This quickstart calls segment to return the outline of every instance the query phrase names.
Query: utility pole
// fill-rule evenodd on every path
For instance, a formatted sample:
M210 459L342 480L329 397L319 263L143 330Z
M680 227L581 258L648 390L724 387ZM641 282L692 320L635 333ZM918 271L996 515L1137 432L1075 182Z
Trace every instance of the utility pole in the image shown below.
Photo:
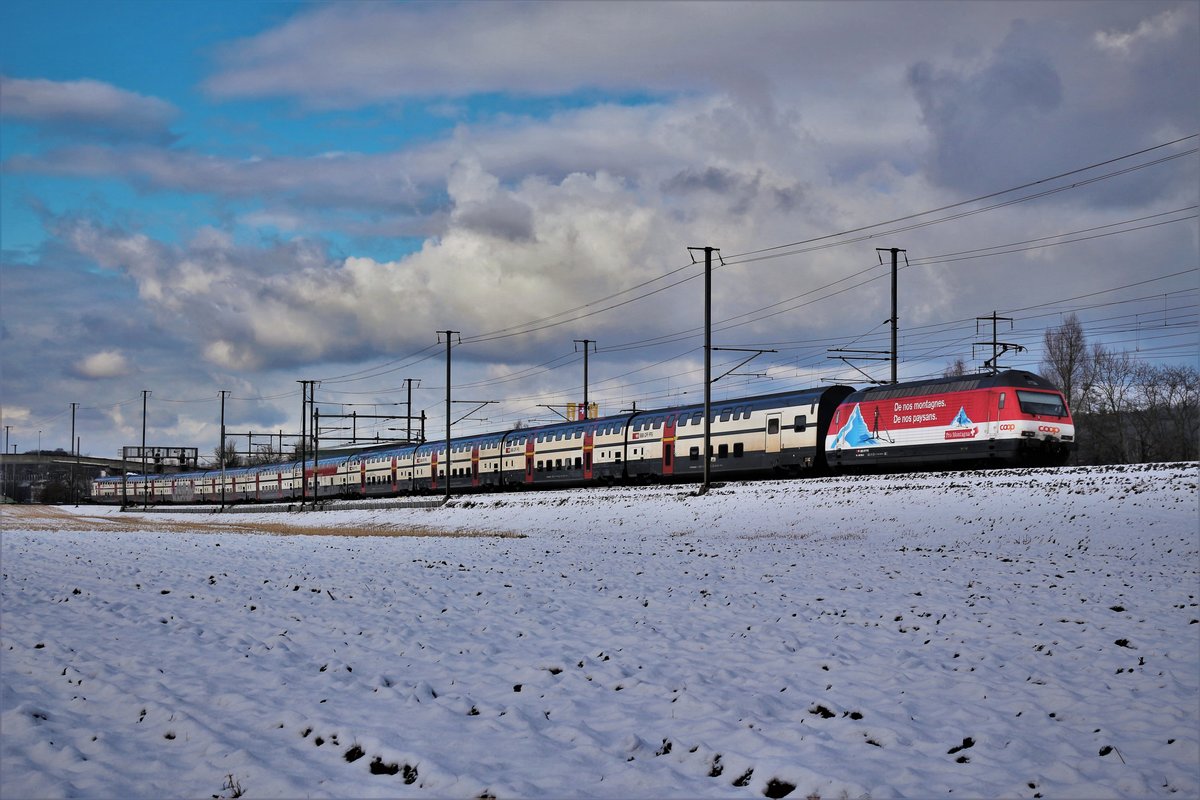
M76 475L79 456L78 450L76 444L75 430L76 410L79 404L72 401L71 406L72 423L71 421L71 451L73 458L71 472L71 490L70 494L72 501L76 501Z
M311 379L308 383L308 411L312 416L312 425L308 426L312 435L312 497L313 509L317 508L317 502L320 498L320 477L317 473L317 469L320 462L320 411L317 407L317 385L320 381Z
M720 249L709 246L702 247L687 247L688 251L703 250L705 254L704 313L705 342L704 349L704 415L703 438L703 467L702 484L699 494L706 494L710 487L711 440L710 420L711 414L711 359L712 347L711 336L712 332L711 315L711 288L712 254ZM696 263L694 255L692 263Z
M406 418L407 418L406 433L406 438L409 443L412 443L412 392L414 379L406 378L405 382L407 389ZM419 384L419 378L416 382Z
M445 502L449 502L450 498L451 456L451 425L452 415L451 408L452 404L451 381L452 377L451 364L451 353L453 337L460 334L460 331L445 330L438 331L439 341L444 333L446 341L446 423L445 446L446 453L445 460ZM458 343L461 344L461 336Z
M219 390L220 396L220 444L218 450L220 460L221 474L221 509L225 508L226 456L224 445L226 436L225 413L225 398L230 390Z
M307 422L309 395L309 385L313 382L310 380L299 380L302 386L301 434L299 444L301 471L300 477L302 486L301 507L302 510L307 498L307 482L304 474L307 463L307 450L306 446L307 432Z
M583 396L584 419L590 419L589 393L589 350L594 350L595 340L587 339L576 339L572 341L577 345L582 344L584 357ZM575 351L578 352L578 346Z
M898 383L898 319L897 300L898 288L897 284L898 264L898 254L907 250L893 247L894 248L876 248L877 252L891 252L891 258L891 384ZM879 260L882 264L882 256Z
M148 498L147 494L148 482L146 472L146 423L147 401L150 391L148 390L142 390L143 398L142 427L142 438L141 442L142 458L142 479L143 501L144 508L148 507Z

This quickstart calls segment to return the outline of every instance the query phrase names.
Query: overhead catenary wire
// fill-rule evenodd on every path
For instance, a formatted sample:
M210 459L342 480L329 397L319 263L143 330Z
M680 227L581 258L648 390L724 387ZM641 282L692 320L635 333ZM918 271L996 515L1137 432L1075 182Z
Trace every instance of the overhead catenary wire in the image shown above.
M728 258L740 258L797 246L827 239L865 231L874 228L906 221L997 197L1102 167L1199 138L1200 134L1190 134L1164 143L1123 155L1016 186L932 209L836 233L790 243L730 255ZM1195 148L1185 152L1176 154L1171 157L1197 152Z
M1075 189L1135 171L1158 165L1197 152L1194 148L1069 184L972 210L896 229L878 232L867 236L827 243L819 247L801 251L775 252L789 248L834 239L950 210L1083 173L1198 138L1199 133L1045 178L959 202L889 220L795 242L724 256L725 266L777 257L844 245L953 220ZM515 325L463 338L465 343L478 343L538 332L590 317L654 295L700 277L700 272L634 297L566 319L562 317L624 295L698 265L688 263L634 286L561 312Z
M816 237L726 255L727 265L799 254L795 248L826 242L821 246L835 247L953 220L1074 189L1142 169L1157 166L1197 152L1194 147L1095 176L1085 173L1195 140L1198 133L1006 189L924 211ZM699 277L699 273L668 281L696 266L689 262L624 289L556 313L462 339L466 343L480 343L539 332L621 307L675 287ZM1158 218L1195 211L1196 205L1062 234L989 247L912 259L913 266L995 256L1115 235L1197 218L1194 213L1167 220ZM396 359L321 379L324 383L339 384L372 380L419 364L436 355L436 346L428 345ZM785 308L778 307L810 296L809 292L718 322L722 331L757 322L803 307L807 302ZM627 351L685 341L695 328L651 338L627 342L604 348L605 352ZM558 357L493 381L477 381L470 386L520 380L520 373L531 376L554 370L554 363L567 364L565 357ZM1047 188L972 210L969 206L1037 187ZM649 291L577 316L571 316L662 282L670 281ZM229 398L244 401L267 401L291 396L290 392L262 396ZM213 402L212 398L184 399L156 398L162 402L181 403ZM814 291L822 291L850 279L871 274L868 268ZM120 407L138 401L134 398L107 406L86 406L80 410ZM872 278L809 302L824 300L876 279ZM350 392L331 388L327 391L348 395L379 394L381 390ZM1047 186L1054 182L1078 176L1082 178L1060 186ZM916 220L919 224L887 230L880 229ZM966 210L932 219L921 219L957 209ZM64 411L45 418L45 422L62 418ZM873 234L855 239L852 235L876 230ZM1127 227L1156 219L1160 221Z
M640 299L654 295L687 282L700 275L691 275L657 288L651 291L587 313L571 317L569 315L615 298L665 279L693 267L693 264L685 264L660 275L623 290L558 313L550 315L518 325L511 325L486 334L465 337L464 341L478 343L540 331L620 307ZM1197 137L1193 135L1101 162L1015 187L957 203L891 220L818 238L836 238L845 234L865 230L912 219L967 205L1047 183L1061 178L1079 174L1196 138ZM1194 148L1187 151L1108 173L1100 176L1094 176L1084 181L1078 181L1068 186L1060 187L991 205L983 209L974 210L969 213L978 213L1037 198L1100 181L1136 170L1163 163L1177 157L1196 152ZM1129 224L1183 211L1194 210L1194 206L1133 219L1054 236L1042 237L1042 241L1059 240L1052 243L1058 245L1070 243L1076 239L1063 238L1089 233L1094 235L1077 240L1122 232L1129 232L1129 227L1124 228L1120 231L1108 231L1103 234L1094 234L1095 231ZM666 334L646 340L622 343L607 347L605 351L611 353L686 340L696 329L670 334ZM984 252L975 253L963 252L946 254L940 258L983 257L987 255L998 255L1007 252L1016 252L1015 247L1025 247L1029 249L1039 246L1038 240L1027 240L1007 245L1000 245L977 249ZM763 314L764 309L748 312L718 323L719 330L760 321L771 316L797 310L803 304L789 306L771 314ZM776 251L815 240L806 240L730 256L726 263L731 263L737 258L762 254L769 250ZM552 359L539 369L535 367L531 372L528 367L519 373L529 377L549 371L554 368L550 364L563 363L558 359ZM361 370L341 377L349 379L358 380L376 376L383 373ZM772 308L792 303L812 292L806 292L805 294L782 301L765 308ZM854 275L841 278L832 285L851 279L857 275L864 275L877 268L873 266ZM966 215L965 213L923 223L922 225L959 218ZM844 291L848 291L870 281L866 280L845 288ZM934 263L933 257L917 261L920 264ZM820 299L828 299L831 295L822 295ZM741 323L733 324L733 320L742 319ZM877 235L887 235L896 231L891 231ZM388 364L401 363L401 359ZM1139 226L1136 230L1151 226ZM501 378L503 382L508 382L508 378ZM371 395L377 392L363 392ZM1167 222L1182 221L1174 219Z
M1138 287L1196 272L1194 268L1126 284L1032 305L1023 309L1015 309L1004 313L1019 313L1024 310L1053 307L1057 309L1038 316L1058 315L1071 310L1084 310L1094 307L1140 302L1161 297L1161 293L1086 305L1063 306L1080 300ZM599 399L604 403L617 391L626 391L632 387L695 376L699 369L698 363L682 370L674 371L668 375L658 375L630 383L616 384L620 379L634 373L643 372L665 364L678 362L687 352L694 352L695 348L690 348L657 361L634 368L621 374L604 378L596 384ZM824 348L839 339L826 338L800 341L758 343L794 350L805 349L815 354L802 366L810 372L825 363ZM522 401L547 400L563 394L564 389L550 387L535 394L506 398L506 403L518 403ZM923 329L946 329L956 324L973 323L974 317L916 328L906 332L906 342ZM681 397L680 390L667 393L640 394L638 402L650 402L666 396ZM729 382L727 388L769 385L770 381ZM976 336L973 327L949 343L972 340ZM937 350L920 353L922 357L936 358ZM518 419L528 415L517 412L504 418ZM938 373L929 373L912 377L928 377ZM1186 293L1190 290L1180 290L1167 295ZM779 363L773 363L767 368L778 369ZM789 388L775 383L776 389Z

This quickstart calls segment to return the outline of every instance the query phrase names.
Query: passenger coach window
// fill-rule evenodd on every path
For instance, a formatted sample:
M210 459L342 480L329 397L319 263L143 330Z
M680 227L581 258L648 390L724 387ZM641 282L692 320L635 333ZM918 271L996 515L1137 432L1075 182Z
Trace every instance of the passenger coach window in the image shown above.
M768 422L767 433L772 435L779 433L780 425L778 418L771 418Z
M794 432L801 433L806 430L806 415L799 415L794 418Z

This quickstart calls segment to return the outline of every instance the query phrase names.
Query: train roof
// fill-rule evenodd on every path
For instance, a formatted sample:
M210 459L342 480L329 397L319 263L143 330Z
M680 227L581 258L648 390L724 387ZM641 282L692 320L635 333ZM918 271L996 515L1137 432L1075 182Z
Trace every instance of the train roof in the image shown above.
M1059 392L1058 387L1039 375L1021 370L1007 370L997 373L944 377L869 387L855 392L843 401L849 403L865 400L876 401L928 394L963 391L988 388L1005 387L1029 388Z
M521 428L513 428L464 436L452 436L451 448L469 447L475 444L496 443L503 441L521 441L530 436L536 437L551 433L593 430L612 424L622 424L634 417L644 417L673 414L692 414L702 410L704 404L697 402L684 405L644 409L585 420L568 420ZM774 393L712 401L714 413L725 407L769 405L783 399L790 399L800 404L817 402L827 392L835 388L850 393L851 387L828 385ZM422 453L443 452L445 448L445 438L432 438L420 444L390 445L362 451L345 458L349 463L400 456L410 457L414 451Z
M565 421L509 431L509 435L538 435L548 432L593 428L627 421L634 418L680 414L688 415L703 410L703 401L680 405L642 409L587 420ZM775 393L732 398L712 401L711 406L714 413L723 408L735 406L768 406L784 399L790 399L800 404L817 402L826 392L839 387L835 385L828 385ZM850 387L841 387L846 391L850 391Z

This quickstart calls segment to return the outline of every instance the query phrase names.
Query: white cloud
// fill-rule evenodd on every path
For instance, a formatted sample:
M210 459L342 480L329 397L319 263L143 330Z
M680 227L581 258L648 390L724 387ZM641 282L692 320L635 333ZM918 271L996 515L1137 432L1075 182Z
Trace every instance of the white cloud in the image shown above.
M70 133L88 138L130 138L164 143L173 139L168 127L178 114L176 108L166 101L124 90L107 83L94 80L56 81L41 79L19 79L0 76L0 118L32 123L60 133Z
M15 425L26 423L32 418L32 411L29 407L13 406L9 405L2 408L2 414L5 421Z
M1103 50L1123 56L1130 56L1133 52L1177 37L1186 23L1186 16L1180 8L1165 10L1154 16L1141 20L1133 30L1113 30L1097 31L1093 38L1096 45Z
M727 64L735 58L725 49L694 46L719 30L723 39L756 26L759 47L783 45L786 35L780 20L797 20L802 12L795 6L763 4L733 6L713 3L655 4L608 2L604 3L539 4L501 3L434 6L369 4L329 6L298 15L277 28L226 47L221 54L222 71L208 80L205 87L218 97L299 96L314 104L338 107L405 96L456 96L495 91L559 93L587 86L609 89L674 90L682 86L713 86L713 60ZM741 52L742 72L753 71L754 52ZM765 16L776 23L770 26L761 25Z
M122 352L115 350L104 350L92 354L76 362L73 367L73 373L79 377L96 380L125 377L133 373L133 367L130 361Z
M222 339L218 339L203 346L202 354L205 360L224 369L239 371L253 369L259 366L259 361L253 353L253 349L241 344Z

